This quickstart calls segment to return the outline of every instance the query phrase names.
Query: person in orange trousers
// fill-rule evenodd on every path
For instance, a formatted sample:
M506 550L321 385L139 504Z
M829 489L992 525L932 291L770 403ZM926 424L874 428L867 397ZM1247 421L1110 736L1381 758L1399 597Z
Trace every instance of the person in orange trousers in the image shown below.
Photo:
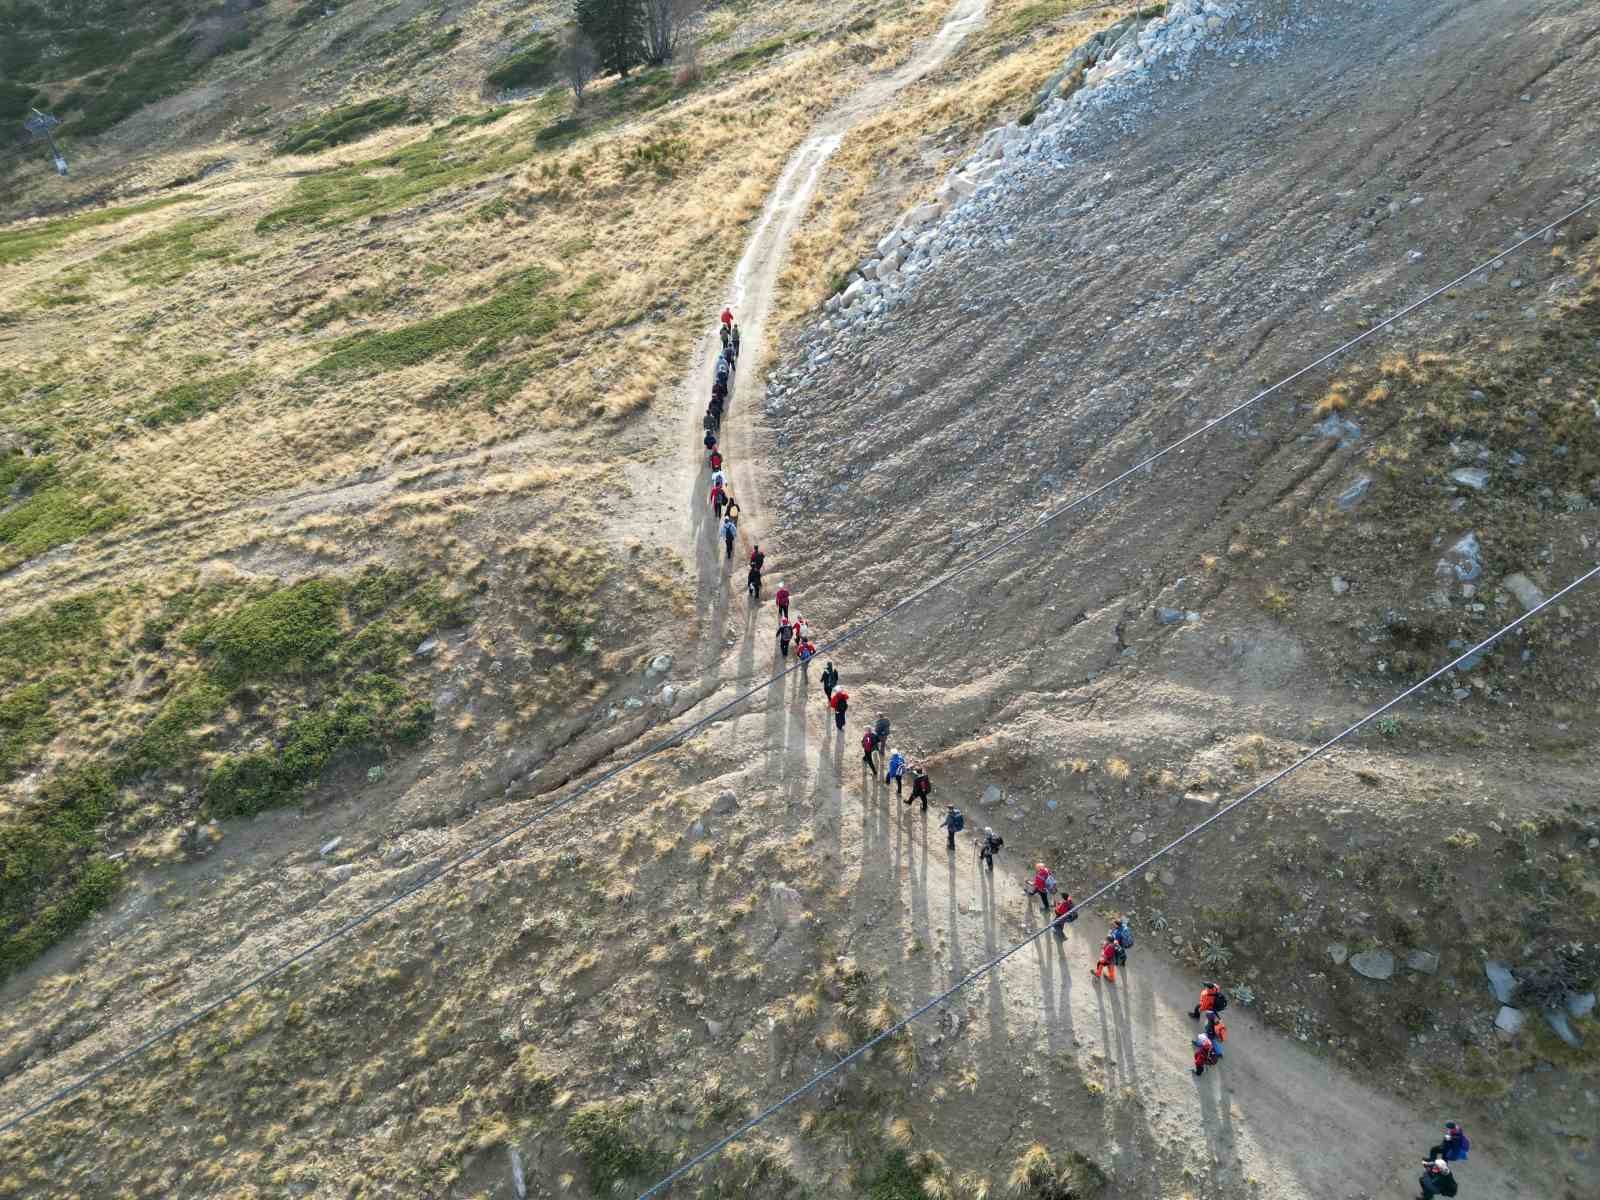
M1108 935L1103 946L1098 959L1091 973L1098 978L1102 977L1102 971L1109 982L1116 983L1116 964L1117 944L1114 938Z

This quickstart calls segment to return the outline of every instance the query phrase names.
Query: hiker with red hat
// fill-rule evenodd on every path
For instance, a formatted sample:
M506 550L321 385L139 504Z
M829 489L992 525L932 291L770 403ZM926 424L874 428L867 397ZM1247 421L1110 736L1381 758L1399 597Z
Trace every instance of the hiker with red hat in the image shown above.
M780 619L787 620L789 612L790 593L784 582L780 581L775 596L775 602Z
M1193 1039L1194 1055L1193 1074L1197 1077L1201 1076L1207 1066L1215 1066L1219 1059L1214 1043L1208 1036L1202 1034Z
M1049 897L1057 888L1056 879L1043 862L1036 864L1036 873L1025 891L1028 896L1039 896L1042 908L1047 915L1051 912Z
M829 706L834 713L838 731L842 732L845 727L846 716L848 708L849 695L843 688L833 690L829 700Z
M1098 979L1102 977L1102 971L1107 980L1114 984L1116 980L1116 970L1117 944L1115 938L1108 935L1092 970L1092 974Z

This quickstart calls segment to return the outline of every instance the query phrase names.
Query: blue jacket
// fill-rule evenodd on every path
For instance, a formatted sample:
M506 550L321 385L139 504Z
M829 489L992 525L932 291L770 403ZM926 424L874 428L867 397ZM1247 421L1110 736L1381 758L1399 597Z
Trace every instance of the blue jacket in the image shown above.
M887 768L886 778L891 780L904 775L905 769L905 759L901 753L896 752L890 756Z
M1446 1137L1442 1143L1442 1157L1447 1161L1466 1161L1470 1150L1470 1143L1464 1132L1460 1132L1456 1138Z

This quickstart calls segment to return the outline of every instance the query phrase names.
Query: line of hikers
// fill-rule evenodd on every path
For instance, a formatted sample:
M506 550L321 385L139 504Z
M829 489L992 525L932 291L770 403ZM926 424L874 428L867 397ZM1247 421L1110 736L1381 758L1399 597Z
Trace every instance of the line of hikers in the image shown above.
M717 441L725 406L731 397L740 345L740 333L730 309L725 307L721 316L719 330L721 349L717 360L709 405L704 420L704 443L711 475L710 501L717 516L716 530L725 542L727 560L731 561L737 533L740 510L724 470L724 459ZM760 587L760 566L753 552L749 587L752 595L758 598Z

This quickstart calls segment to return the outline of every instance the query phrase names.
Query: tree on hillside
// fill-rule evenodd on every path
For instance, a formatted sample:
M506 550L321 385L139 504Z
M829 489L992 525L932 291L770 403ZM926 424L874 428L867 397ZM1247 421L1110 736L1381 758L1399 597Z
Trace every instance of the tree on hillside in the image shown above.
M659 65L673 58L684 30L703 7L702 0L643 0L644 26L644 56L646 61L654 65Z
M599 66L598 56L592 44L580 29L575 26L566 31L562 39L559 55L559 67L563 77L573 92L576 104L581 106L585 89L598 72Z
M602 71L616 73L625 79L629 70L643 61L643 12L639 0L575 0L575 16L578 27L594 48Z

